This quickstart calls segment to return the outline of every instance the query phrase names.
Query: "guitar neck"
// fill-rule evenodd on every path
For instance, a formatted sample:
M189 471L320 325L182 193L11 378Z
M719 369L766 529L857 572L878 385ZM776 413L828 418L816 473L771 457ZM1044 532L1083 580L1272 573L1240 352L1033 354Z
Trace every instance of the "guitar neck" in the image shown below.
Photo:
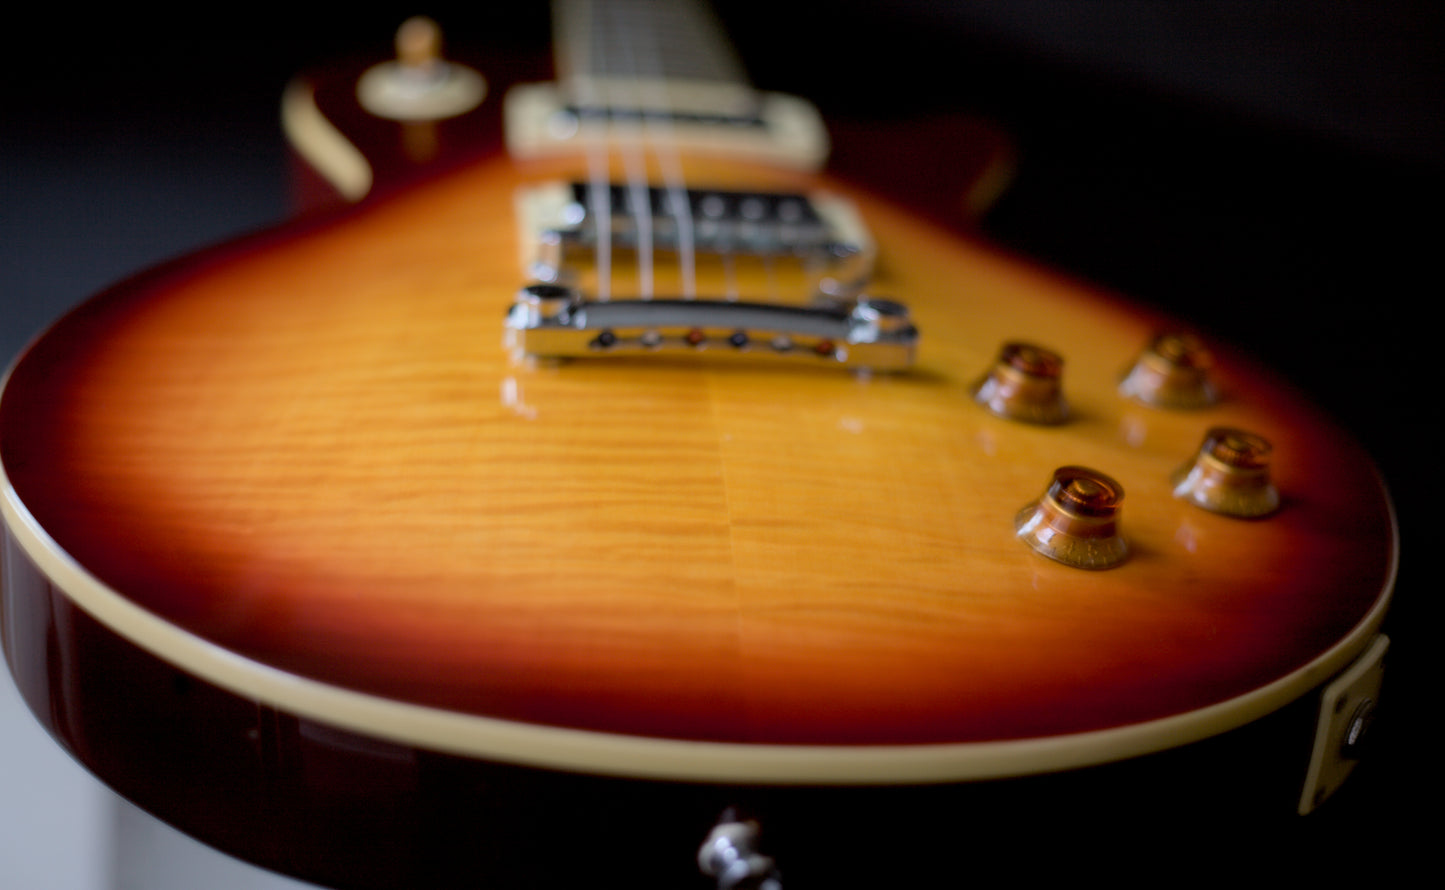
M554 56L558 77L573 105L583 112L624 116L634 113L698 116L754 114L757 101L742 66L711 10L699 2L656 3L645 0L558 0L554 5Z

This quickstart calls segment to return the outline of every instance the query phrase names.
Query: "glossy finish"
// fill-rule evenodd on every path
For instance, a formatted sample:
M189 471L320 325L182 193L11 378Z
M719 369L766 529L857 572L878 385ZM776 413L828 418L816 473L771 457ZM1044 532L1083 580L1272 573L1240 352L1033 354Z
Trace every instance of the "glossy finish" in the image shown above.
M1227 702L1302 668L1370 618L1392 576L1394 537L1387 501L1364 455L1253 364L1219 351L1220 405L1199 413L1159 413L1118 397L1118 370L1162 320L923 223L869 195L829 182L863 208L887 261L875 287L909 302L923 336L914 373L872 377L657 362L514 364L503 350L501 322L520 278L509 201L517 186L561 171L490 158L322 225L216 252L119 287L65 319L15 369L0 403L0 458L17 500L62 552L104 584L177 628L254 662L326 684L460 713L619 734L760 744L897 745L1023 740L1148 722ZM1129 490L1131 561L1116 571L1086 574L1042 560L1014 539L1013 513L1062 464L1097 466ZM1260 430L1275 443L1285 507L1264 527L1211 516L1172 497L1168 474L1213 424ZM968 386L1001 342L1026 336L1067 352L1073 420L1053 429L1002 421L972 403ZM808 187L795 176L698 161L692 177L737 187Z
M1116 764L1004 782L832 788L781 784L661 782L582 774L460 758L351 733L238 697L183 672L126 641L79 608L6 535L0 557L8 584L2 612L9 668L37 717L76 758L153 814L233 855L334 888L588 886L620 871L628 887L667 888L698 886L698 849L725 808L734 807L761 821L763 852L777 855L793 887L838 887L910 881L922 887L956 864L961 831L999 860L1027 861L1045 838L1060 870L1117 868L1121 833L1144 855L1162 861L1200 856L1199 841L1227 830L1274 839L1291 824L1313 726L1313 702L1301 700L1234 732L1197 744ZM1077 805L1086 800L1090 819L1080 821Z
M493 122L472 114L429 127L372 130L367 150L381 194L357 211L223 248L118 286L64 320L19 363L0 396L0 492L6 525L4 628L9 664L36 715L78 758L123 793L211 844L274 868L345 887L584 884L622 858L644 887L696 881L696 847L724 805L743 804L819 886L843 886L951 857L960 830L1000 856L1072 836L1083 853L1109 850L1061 801L1089 801L1095 824L1161 851L1181 835L1155 813L1268 814L1293 808L1313 713L1305 697L1367 644L1393 582L1395 536L1387 500L1360 449L1251 362L1217 349L1219 404L1195 413L1160 412L1119 396L1118 374L1146 337L1169 321L1021 263L846 183L689 158L689 179L710 188L827 189L855 199L878 239L881 272L873 290L907 302L924 333L914 372L860 377L766 366L647 361L516 363L503 347L503 315L524 279L511 201L517 187L579 175L571 161L517 165L473 150L500 142ZM1015 539L1012 514L1057 466L1095 465L1127 487L1130 560L1110 572L1087 573L1042 559ZM1212 424L1258 429L1276 444L1284 508L1265 524L1209 515L1172 496L1169 473ZM996 418L970 400L971 385L1002 342L1047 342L1068 361L1069 418L1054 428ZM403 192L426 156L451 173Z
M1388 502L1366 459L1348 439L1252 363L1218 349L1219 405L1187 415L1144 408L1117 393L1118 373L1152 331L1174 329L1167 320L1039 270L841 181L749 166L706 153L675 158L690 187L734 191L829 192L853 200L877 238L880 270L869 291L906 301L923 335L914 371L870 376L674 360L517 362L504 346L503 317L525 275L512 206L519 187L586 177L581 158L513 163L500 155L500 103L419 128L369 117L355 108L355 68L293 90L360 147L375 174L374 198L355 211L213 251L118 286L62 321L18 364L0 397L4 519L41 575L118 636L239 698L411 747L555 768L702 781L809 783L926 782L1039 772L1131 756L1223 732L1287 704L1341 669L1368 641L1393 583L1395 536ZM1128 489L1130 561L1110 573L1085 573L1040 559L1014 538L1013 513L1057 466L1096 466ZM1206 514L1173 497L1168 474L1211 424L1258 429L1277 445L1285 507L1264 526ZM1068 360L1070 417L1055 428L994 418L970 399L971 384L1001 342L1047 342ZM925 188L975 200L1006 154L989 128L966 128L946 175ZM919 196L906 172L895 175L896 138L841 141L842 168L874 167L876 183ZM640 161L656 179L664 157L609 158L613 177ZM613 294L638 290L637 271L614 269ZM767 267L744 273L765 292Z

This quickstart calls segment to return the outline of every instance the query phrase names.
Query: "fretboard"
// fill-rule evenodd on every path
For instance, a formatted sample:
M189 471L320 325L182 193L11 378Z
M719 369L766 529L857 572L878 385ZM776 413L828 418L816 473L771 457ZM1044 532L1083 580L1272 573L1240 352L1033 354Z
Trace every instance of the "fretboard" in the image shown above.
M701 3L688 0L556 0L553 7L555 60L560 81L574 84L579 78L610 82L644 81L689 82L749 89L747 79L738 59L711 10Z
M564 152L665 145L670 152L699 151L806 169L819 169L827 156L828 137L815 108L797 97L753 90L713 11L697 0L555 0L553 10L557 82L516 86L508 93L506 109L507 146L514 157L535 157Z

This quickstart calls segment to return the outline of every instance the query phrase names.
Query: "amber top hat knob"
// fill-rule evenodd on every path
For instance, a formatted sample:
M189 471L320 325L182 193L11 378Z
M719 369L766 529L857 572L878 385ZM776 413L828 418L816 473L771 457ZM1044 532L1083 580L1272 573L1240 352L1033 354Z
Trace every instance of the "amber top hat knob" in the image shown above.
M993 414L1010 419L1039 424L1059 424L1067 418L1068 410L1062 391L1063 358L1056 353L1042 347L1022 342L1005 343L991 369L973 388L973 398Z
M1259 518L1278 510L1280 497L1270 477L1270 461L1273 449L1269 441L1254 433L1232 428L1218 427L1209 430L1194 458L1171 476L1175 495L1211 512L1242 518Z
M1121 564L1128 556L1127 543L1119 533L1118 520L1124 492L1121 484L1097 470L1076 466L1066 466L1057 470L1043 495L1023 508L1015 517L1016 533L1030 547L1046 557L1074 567L1088 569L1105 569Z
M1153 407L1175 409L1189 409L1206 407L1218 401L1218 392L1210 373L1214 363L1212 354L1196 336L1172 332L1158 335L1150 341L1121 380L1119 390L1122 394Z

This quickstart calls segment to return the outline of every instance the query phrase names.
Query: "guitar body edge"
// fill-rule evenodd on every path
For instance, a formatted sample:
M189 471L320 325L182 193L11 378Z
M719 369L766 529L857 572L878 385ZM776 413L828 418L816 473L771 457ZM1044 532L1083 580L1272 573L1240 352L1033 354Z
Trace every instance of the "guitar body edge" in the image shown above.
M1350 633L1301 668L1243 695L1172 716L1098 731L1005 741L899 745L792 745L689 741L553 727L444 711L374 696L276 670L215 646L150 613L90 575L44 533L28 515L0 467L8 561L18 567L5 577L5 597L24 585L22 568L117 639L189 676L244 699L258 701L282 711L408 747L529 766L662 781L747 782L804 786L897 785L1013 778L1103 764L1178 747L1233 730L1291 704L1344 670L1374 639L1390 604L1394 570L1369 611ZM20 645L18 632L6 631L7 646Z
M608 776L462 757L340 729L228 691L161 660L110 629L75 604L7 533L3 552L5 653L17 685L39 721L74 757L125 797L205 843L270 869L333 887L369 890L399 886L554 886L596 879L601 864L621 855L631 862L633 887L678 887L696 879L695 848L727 806L761 819L768 848L799 877L796 887L853 886L860 880L921 879L958 866L960 838L997 861L1024 861L1046 847L1052 859L1030 863L1029 872L1102 868L1141 875L1170 858L1212 856L1218 844L1288 844L1301 824L1293 812L1305 767L1319 697L1309 693L1250 724L1184 747L1090 768L1005 780L860 786L651 780ZM1123 838L1135 852L1122 863L1116 846Z
M1035 872L1137 874L1219 855L1224 867L1306 831L1299 817L1322 694L1376 643L1398 570L1399 532L1388 495L1360 447L1249 357L1218 349L1222 402L1198 411L1159 411L1120 396L1119 372L1171 320L1007 256L973 236L967 217L993 196L1012 159L1007 142L984 126L942 184L909 165L911 140L859 128L823 177L688 156L689 178L711 188L829 194L853 201L878 237L880 264L869 291L906 301L923 331L914 373L849 376L651 360L540 362L506 353L501 321L525 276L513 196L540 183L579 181L577 159L512 160L503 154L498 90L480 111L430 125L386 123L355 109L355 68L290 86L283 106L304 210L339 209L123 282L57 323L0 383L0 635L13 676L36 719L84 765L125 797L200 840L265 867L340 888L610 884L679 888L698 882L696 848L725 807L757 817L794 890L969 877L979 856ZM1013 516L1059 466L1107 469L1127 486L1131 561L1113 572L1083 572L1039 558L1014 536ZM1283 509L1262 521L1210 515L1177 498L1170 475L1219 426L1256 431L1274 443ZM972 387L1004 344L1022 336L1067 354L1072 423L1047 428L1000 419L973 402Z

